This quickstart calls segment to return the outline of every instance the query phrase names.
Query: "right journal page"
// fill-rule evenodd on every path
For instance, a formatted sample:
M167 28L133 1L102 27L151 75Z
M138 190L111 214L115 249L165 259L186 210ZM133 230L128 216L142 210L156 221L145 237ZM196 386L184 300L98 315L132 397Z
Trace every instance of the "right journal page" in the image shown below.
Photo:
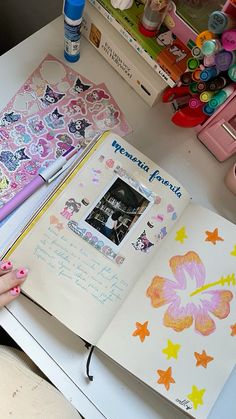
M193 417L206 418L236 363L236 226L220 216L204 208L190 204L172 230L123 304L98 343L99 348L127 370Z

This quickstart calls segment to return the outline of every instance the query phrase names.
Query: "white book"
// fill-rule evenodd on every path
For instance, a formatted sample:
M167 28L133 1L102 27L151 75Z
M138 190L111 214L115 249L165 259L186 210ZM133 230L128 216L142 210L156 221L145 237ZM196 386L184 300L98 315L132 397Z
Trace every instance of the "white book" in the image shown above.
M166 84L161 78L127 43L123 38L96 9L87 2L83 16L83 26L82 33L88 40L112 66L129 84L145 101L148 105L152 106L158 101L159 97L166 85Z

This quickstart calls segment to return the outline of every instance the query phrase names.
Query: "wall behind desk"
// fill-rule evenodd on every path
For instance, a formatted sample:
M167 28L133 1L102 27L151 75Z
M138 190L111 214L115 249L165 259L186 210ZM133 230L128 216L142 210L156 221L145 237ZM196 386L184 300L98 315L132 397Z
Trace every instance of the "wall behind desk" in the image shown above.
M63 0L0 0L0 55L1 55L41 28L59 16L62 11Z

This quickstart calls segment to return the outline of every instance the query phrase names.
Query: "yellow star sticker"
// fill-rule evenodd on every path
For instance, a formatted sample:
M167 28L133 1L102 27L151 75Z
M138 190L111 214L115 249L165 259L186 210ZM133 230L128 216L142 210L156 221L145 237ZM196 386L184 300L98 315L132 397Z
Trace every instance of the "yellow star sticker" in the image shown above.
M192 401L194 409L196 410L198 407L198 405L203 405L203 401L202 399L205 392L205 389L203 389L199 390L194 384L192 387L192 393L191 393L186 396Z
M234 245L234 249L229 253L233 256L236 256L236 245Z
M184 239L188 238L187 233L186 235L185 227L183 227L177 231L176 234L175 240L178 241L183 244L184 243Z
M167 343L167 347L162 350L163 353L167 355L167 359L170 359L172 357L176 359L178 358L178 352L181 346L182 345L177 344L173 344L171 340L168 339Z

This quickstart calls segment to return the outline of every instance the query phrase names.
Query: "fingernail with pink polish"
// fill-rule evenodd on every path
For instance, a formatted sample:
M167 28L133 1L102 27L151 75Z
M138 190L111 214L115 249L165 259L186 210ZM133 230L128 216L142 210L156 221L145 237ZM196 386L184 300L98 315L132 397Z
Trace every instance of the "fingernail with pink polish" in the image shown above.
M8 261L3 261L5 262L1 263L0 268L1 270L5 271L10 270L13 266L12 262Z
M10 290L10 294L13 296L15 296L19 294L20 294L20 288L21 287L17 286L15 287Z
M26 277L28 273L28 269L24 268L21 268L17 270L16 273L16 277L19 279L24 278Z

